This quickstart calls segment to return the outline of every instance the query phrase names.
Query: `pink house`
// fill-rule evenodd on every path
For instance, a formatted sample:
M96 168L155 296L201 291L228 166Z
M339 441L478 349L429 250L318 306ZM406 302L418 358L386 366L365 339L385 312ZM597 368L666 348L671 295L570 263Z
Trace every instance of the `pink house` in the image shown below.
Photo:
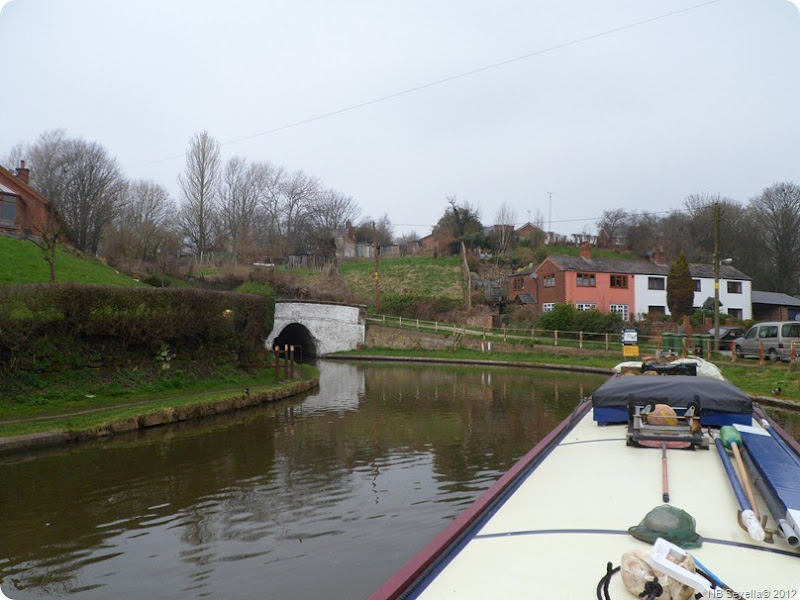
M626 321L633 317L635 304L634 271L632 263L637 261L606 259L592 259L589 243L583 243L578 257L560 256L548 256L535 271L538 296L542 312L546 312L554 307L556 303L569 303L574 305L580 310L596 309L602 312L618 312Z

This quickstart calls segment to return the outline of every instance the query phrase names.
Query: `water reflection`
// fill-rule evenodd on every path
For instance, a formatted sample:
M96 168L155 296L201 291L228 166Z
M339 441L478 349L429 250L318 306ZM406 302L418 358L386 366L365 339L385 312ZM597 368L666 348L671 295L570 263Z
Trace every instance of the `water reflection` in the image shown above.
M91 599L188 598L359 598L367 596L572 410L579 398L591 393L606 378L543 371L321 362L321 388L300 398L199 422L135 432L96 443L0 460L0 514L4 520L0 547L0 576L4 593L14 599L74 596Z

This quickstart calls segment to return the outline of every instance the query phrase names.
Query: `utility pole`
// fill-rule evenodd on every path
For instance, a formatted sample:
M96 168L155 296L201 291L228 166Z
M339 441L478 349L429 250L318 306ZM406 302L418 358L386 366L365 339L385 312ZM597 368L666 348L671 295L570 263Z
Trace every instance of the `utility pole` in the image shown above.
M553 193L551 192L547 192L547 193L549 197L549 203L548 226L548 236L552 231L552 199Z
M376 314L379 314L380 310L380 293L379 282L378 259L378 248L375 223L373 220L372 225L373 244L374 264L375 296Z
M719 202L715 202L714 205L714 352L719 353L719 347L719 293L720 263L719 235L720 217L720 207Z

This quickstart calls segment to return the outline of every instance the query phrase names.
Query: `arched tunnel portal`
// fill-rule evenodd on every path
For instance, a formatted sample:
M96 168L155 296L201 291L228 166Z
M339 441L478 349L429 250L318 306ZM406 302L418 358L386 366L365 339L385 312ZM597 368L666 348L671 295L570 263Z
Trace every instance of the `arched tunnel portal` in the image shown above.
M278 346L282 348L286 345L291 346L295 346L295 361L302 363L307 359L317 356L317 350L316 343L311 333L305 326L298 323L291 323L286 326L274 340L272 347Z

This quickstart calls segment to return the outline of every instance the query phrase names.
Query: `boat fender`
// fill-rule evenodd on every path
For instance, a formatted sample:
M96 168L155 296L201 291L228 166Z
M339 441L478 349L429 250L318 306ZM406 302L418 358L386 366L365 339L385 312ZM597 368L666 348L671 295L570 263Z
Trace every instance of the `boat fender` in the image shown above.
M623 582L628 590L637 597L658 600L687 600L693 597L696 591L691 587L652 568L647 560L648 555L638 550L632 550L623 555L621 561L621 575ZM687 571L695 573L695 564L693 558L688 554L677 564Z

